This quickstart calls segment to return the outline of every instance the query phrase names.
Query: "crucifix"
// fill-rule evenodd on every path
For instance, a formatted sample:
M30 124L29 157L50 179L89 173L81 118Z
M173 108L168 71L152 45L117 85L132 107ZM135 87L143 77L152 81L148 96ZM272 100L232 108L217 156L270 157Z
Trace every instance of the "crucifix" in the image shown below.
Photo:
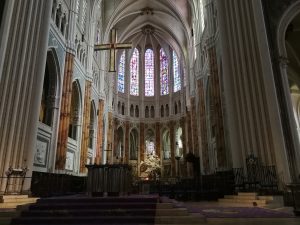
M112 29L111 31L110 38L110 42L112 43L104 44L95 45L94 51L106 50L110 50L110 59L109 57L110 63L109 68L109 72L116 72L116 67L115 69L116 63L116 49L130 49L132 48L132 44L130 43L117 43L117 33L116 29Z

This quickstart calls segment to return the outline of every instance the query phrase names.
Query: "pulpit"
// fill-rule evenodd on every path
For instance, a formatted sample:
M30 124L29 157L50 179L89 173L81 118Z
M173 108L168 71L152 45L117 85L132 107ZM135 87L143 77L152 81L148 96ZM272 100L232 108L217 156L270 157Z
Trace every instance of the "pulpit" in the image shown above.
M86 165L88 172L87 187L87 191L90 196L105 196L107 195L112 196L116 196L127 195L131 190L132 183L132 179L131 166L124 164L108 164L104 165Z

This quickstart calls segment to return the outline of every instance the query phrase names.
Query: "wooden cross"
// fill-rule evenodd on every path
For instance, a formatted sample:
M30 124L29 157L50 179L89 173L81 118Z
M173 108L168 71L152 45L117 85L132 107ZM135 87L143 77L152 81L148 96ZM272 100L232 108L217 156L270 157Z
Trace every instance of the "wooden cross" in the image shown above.
M111 43L105 44L103 44L95 45L94 51L106 50L110 50L110 59L109 72L116 72L116 49L130 49L132 48L132 44L130 43L117 43L117 34L116 29L113 29L112 28L110 37Z

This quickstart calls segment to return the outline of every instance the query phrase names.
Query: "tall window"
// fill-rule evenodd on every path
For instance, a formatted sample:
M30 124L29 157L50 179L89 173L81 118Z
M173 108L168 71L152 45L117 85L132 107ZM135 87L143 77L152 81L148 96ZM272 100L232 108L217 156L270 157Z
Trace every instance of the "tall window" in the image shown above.
M131 59L130 62L130 94L136 96L140 95L139 94L139 52L137 48L135 48Z
M174 88L174 92L180 91L181 89L181 79L179 71L179 66L178 59L177 55L175 51L173 51L173 66Z
M161 49L160 52L160 83L161 95L165 95L169 94L169 87L168 70L168 60L166 55L163 49Z
M124 93L125 89L125 51L123 51L122 55L121 55L119 64L118 73L118 91L122 93Z
M145 96L154 96L154 55L153 50L149 49L147 49L147 50L145 53Z

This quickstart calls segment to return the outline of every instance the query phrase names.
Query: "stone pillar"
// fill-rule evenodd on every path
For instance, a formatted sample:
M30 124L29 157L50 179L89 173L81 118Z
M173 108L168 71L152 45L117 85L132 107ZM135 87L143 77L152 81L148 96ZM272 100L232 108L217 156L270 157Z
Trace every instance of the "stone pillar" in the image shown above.
M196 108L195 97L191 98L191 117L192 139L192 144L193 152L195 156L199 156L199 151L198 136L197 119L197 115Z
M186 136L188 137L186 138L187 142L187 150L186 150L188 154L189 152L193 153L192 135L192 130L191 117L191 113L192 112L188 111L186 113L186 122L185 120L187 129Z
M175 177L176 175L176 167L175 150L175 131L174 122L172 121L170 121L168 125L170 130L170 140L171 156L171 176Z
M104 107L104 100L100 99L99 101L98 110L98 128L97 139L96 156L95 163L97 164L101 164L102 160L103 148L103 125Z
M204 83L203 79L201 79L197 81L197 87L199 99L198 108L199 106L199 112L200 128L200 132L201 146L200 147L202 155L201 161L202 163L204 173L205 171L209 171L209 159L208 146L207 127L206 109L205 100L205 96Z
M224 94L226 99L226 107L227 123L230 128L230 134L229 135L232 154L233 167L245 166L245 159L249 153L253 153L258 156L263 163L269 165L276 165L278 173L288 183L291 179L291 175L289 171L288 162L280 120L279 109L277 100L269 49L266 34L266 30L261 1L255 0L246 1L232 0L216 1L219 20L221 46L223 70Z
M186 139L187 141L186 134L186 125L185 127L186 122L186 118L184 117L183 116L180 120L180 125L182 129L182 138L183 150L182 154L184 165L184 169L181 167L180 169L182 178L183 176L184 178L187 174L187 165L185 160L184 159L185 155L186 157L187 151L187 143Z
M65 170L66 156L68 141L68 135L71 113L70 114L71 110L72 88L72 82L74 63L74 55L70 53L66 53L65 63L64 76L62 93L61 106L59 126L58 135L56 158L55 169L60 170Z
M31 177L33 166L33 157L36 150L35 146L36 142L37 128L43 84L43 76L45 69L50 21L52 0L28 1L23 1L11 0L6 2L5 10L2 20L0 39L1 46L0 57L0 175L5 176L5 171L11 166L15 168L25 167L30 168L26 175ZM0 179L0 192L5 189L6 179ZM26 179L23 190L28 191L30 188L30 179Z
M129 154L130 148L129 144L130 134L130 125L128 121L126 121L125 124L125 147L124 151L125 149L124 163L127 164L129 163Z
M220 168L227 168L228 165L227 156L225 145L224 128L223 113L222 109L221 94L220 77L218 69L217 59L215 45L208 50L209 59L210 73L211 75L210 80L211 78L210 86L211 84L210 93L210 100L213 105L213 112L211 124L215 127L211 127L211 128L215 134L217 151L217 167Z
M161 135L160 128L160 124L158 121L155 125L156 133L155 131L156 135L156 144L155 142L156 149L156 153L159 159L161 156Z
M145 125L144 123L140 123L140 150L139 148L140 153L140 157L139 162L144 161L145 157Z
M86 81L85 88L84 103L83 122L82 130L81 143L80 165L80 173L85 173L87 169L86 168L85 166L87 162L88 151L89 137L90 130L89 128L90 124L90 120L91 100L91 90L92 84L90 81Z
M112 163L112 151L113 143L112 145L113 137L113 117L112 112L108 112L107 129L107 139L106 148L103 150L106 151L106 163Z

